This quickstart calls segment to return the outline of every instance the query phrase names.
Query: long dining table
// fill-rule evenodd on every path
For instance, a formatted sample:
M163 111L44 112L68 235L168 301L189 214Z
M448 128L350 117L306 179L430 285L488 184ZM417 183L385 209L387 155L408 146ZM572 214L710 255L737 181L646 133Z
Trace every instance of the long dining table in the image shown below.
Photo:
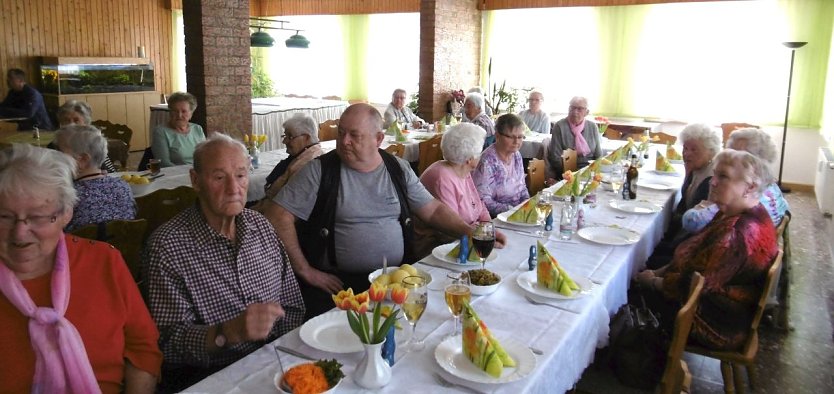
M455 368L446 351L438 347L453 329L451 316L444 300L444 284L447 273L466 269L433 254L426 257L414 266L429 273L432 279L428 286L429 303L414 334L426 343L425 350L409 352L398 349L390 383L376 391L384 393L462 391L498 393L561 393L573 388L592 361L596 350L607 345L610 318L626 301L630 278L640 270L665 231L678 198L684 170L676 164L679 176L654 173L653 161L648 161L639 174L638 201L654 204L662 208L659 212L633 213L614 208L621 196L598 188L596 204L585 204L585 228L630 230L639 234L630 244L618 245L591 241L577 234L567 241L558 238L558 227L547 237L534 234L539 227L518 226L495 218L494 223L507 237L507 247L493 251L496 258L485 265L503 279L493 294L472 297L471 305L499 341L521 345L523 354L516 369L507 368L502 376L504 383L480 382L486 375L474 380L470 372ZM350 378L363 353L336 353L320 350L323 346L300 336L301 326L186 390L191 393L274 393L273 377L280 371L274 345L281 345L317 359L338 359L346 376L338 388L339 393L367 392ZM580 296L566 300L556 300L528 292L521 284L524 277L533 274L528 271L528 250L540 240L566 271L574 277L586 278L591 284ZM413 334L404 320L403 329L396 332L397 343L401 345ZM306 361L291 354L278 352L285 366ZM436 378L437 374L452 382L469 388L447 388ZM561 202L553 202L553 216L558 224ZM537 305L527 301L526 295L555 306ZM541 355L526 354L526 346L543 350Z

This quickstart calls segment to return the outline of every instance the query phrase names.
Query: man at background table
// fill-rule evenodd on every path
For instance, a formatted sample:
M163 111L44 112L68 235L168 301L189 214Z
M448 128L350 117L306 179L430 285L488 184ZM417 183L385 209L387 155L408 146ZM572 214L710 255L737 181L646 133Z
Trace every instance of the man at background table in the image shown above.
M396 89L392 95L392 101L385 110L384 116L383 128L387 129L393 122L399 122L414 128L419 128L425 121L413 113L409 108L405 106L406 98L406 91L402 89Z
M18 130L32 130L36 125L39 129L48 130L53 130L54 128L46 110L43 97L37 90L28 85L25 81L25 73L22 69L12 68L7 73L7 83L10 89L9 93L0 105L0 117L11 117L27 118L18 122Z
M219 132L212 137L196 146L194 157L194 167L190 172L192 185L200 199L196 205L187 209L159 228L150 238L144 261L148 292L148 307L160 331L160 347L164 355L162 389L179 391L241 358L303 323L304 307L299 288L282 245L268 221L258 213L244 208L249 180L249 160L244 145Z
M414 259L408 255L412 230L409 212L429 225L454 237L472 233L472 228L447 206L433 197L422 185L408 163L379 149L384 137L379 111L367 104L353 104L340 117L336 150L321 156L300 170L267 206L264 212L284 242L295 273L301 278L301 286L309 318L334 308L331 295L348 286L358 293L368 288L367 274L381 267L384 257L392 267ZM497 234L499 247L503 246L504 236ZM332 188L329 174L338 178ZM319 202L332 201L332 205Z

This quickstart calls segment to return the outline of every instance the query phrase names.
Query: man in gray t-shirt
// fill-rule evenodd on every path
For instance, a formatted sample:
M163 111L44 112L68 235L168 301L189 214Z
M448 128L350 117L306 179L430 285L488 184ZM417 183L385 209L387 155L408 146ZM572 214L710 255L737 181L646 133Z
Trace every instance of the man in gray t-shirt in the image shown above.
M384 138L381 114L369 104L354 104L347 109L340 118L336 152L341 161L340 184L338 193L334 226L338 271L329 270L308 261L301 250L295 225L296 220L308 220L315 204L321 177L321 160L312 161L296 174L268 205L264 213L276 229L288 252L294 271L302 280L302 288L305 284L328 296L337 292L346 284L361 292L368 286L367 279L360 281L361 277L382 266L383 255L392 266L400 265L403 255L403 239L399 221L400 205L394 185L378 150ZM460 219L455 212L427 192L406 162L398 160L406 179L406 191L412 214L443 232L458 236L472 233L472 228ZM503 243L503 237L499 237L499 248ZM331 301L327 309L333 306Z

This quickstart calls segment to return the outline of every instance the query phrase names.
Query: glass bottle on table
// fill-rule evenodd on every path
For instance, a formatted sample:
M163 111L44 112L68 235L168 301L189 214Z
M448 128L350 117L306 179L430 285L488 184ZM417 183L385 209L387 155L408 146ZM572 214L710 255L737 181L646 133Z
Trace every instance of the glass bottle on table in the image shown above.
M559 238L562 240L570 240L575 230L574 220L577 210L572 196L565 196L562 208L559 229Z
M625 175L625 180L623 184L623 189L622 193L623 199L629 200L633 200L637 198L637 182L639 173L637 168L638 164L638 158L636 154L632 154L631 159L631 163Z
M454 320L454 325L453 332L449 335L450 337L459 335L460 331L459 326L459 321L463 306L464 301L468 302L471 298L470 278L468 272L451 272L447 274L447 284L445 288L445 301Z
M548 228L548 223L547 219L552 213L552 204L551 206L552 193L545 190L539 191L536 209L539 218L543 219L542 220L543 229L536 232L539 236L547 238L550 234L552 228ZM552 227L552 221L551 224Z

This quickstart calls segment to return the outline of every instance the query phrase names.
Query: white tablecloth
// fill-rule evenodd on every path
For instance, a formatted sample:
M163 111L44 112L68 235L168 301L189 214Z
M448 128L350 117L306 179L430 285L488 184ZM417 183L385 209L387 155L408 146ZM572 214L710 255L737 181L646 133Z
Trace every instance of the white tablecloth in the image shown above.
M661 237L678 196L677 190L662 191L640 188L637 197L663 205L662 213L640 215L621 212L610 207L608 201L621 198L611 192L598 191L599 203L594 207L586 206L586 226L615 225L641 232L640 240L633 245L613 246L596 244L575 236L571 241L559 241L555 232L547 242L547 247L565 269L574 276L585 276L598 283L590 295L570 301L550 301L576 313L530 304L524 298L526 293L516 282L517 276L526 271L528 251L538 238L511 229L530 231L530 227L516 227L500 221L495 222L508 237L508 247L498 251L498 258L486 265L504 279L496 293L487 296L473 297L472 304L482 319L498 338L511 338L517 342L544 350L544 355L536 356L537 364L530 376L515 382L495 385L469 382L447 373L435 360L435 348L452 329L452 322L443 298L442 284L450 267L430 255L417 266L432 273L433 281L429 286L429 301L427 309L419 323L416 335L425 338L426 347L424 351L409 353L398 350L391 383L378 391L388 393L420 393L445 391L431 376L437 372L449 379L484 392L511 393L561 393L573 387L593 358L595 349L607 345L609 317L625 302L629 279L640 269ZM271 380L278 370L275 351L268 345L191 387L187 392L238 393L275 393ZM347 376L339 388L339 392L365 392L350 379L362 353L334 355L311 347L301 341L297 329L275 341L317 358L336 358L344 364L343 370ZM672 179L679 186L684 178L656 175L647 169L655 167L650 162L640 174L641 179ZM284 366L303 361L293 356L281 353ZM397 332L399 343L408 339L410 328ZM559 218L560 204L554 202L554 216Z
M252 129L255 134L266 134L268 138L262 150L276 150L284 147L281 140L283 133L282 123L296 113L305 113L311 116L318 124L327 120L339 118L344 110L348 107L349 103L345 101L315 99L307 98L272 97L270 98L252 99ZM154 128L158 125L167 122L168 116L168 108L167 104L150 105L150 136L152 136Z

